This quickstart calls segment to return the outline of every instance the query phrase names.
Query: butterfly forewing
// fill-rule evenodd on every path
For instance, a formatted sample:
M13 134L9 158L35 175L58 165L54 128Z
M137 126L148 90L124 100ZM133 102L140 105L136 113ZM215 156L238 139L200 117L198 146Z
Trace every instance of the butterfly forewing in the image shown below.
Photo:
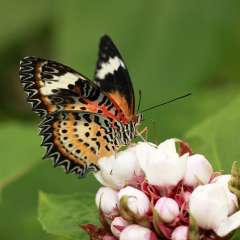
M68 89L73 86L79 81L84 81L87 79L69 67L66 66L53 61L32 57L25 57L20 64L20 78L25 90L28 95L28 100L33 106L33 111L37 112L41 116L45 115L49 112L53 112L59 109L57 107L57 102L61 100L61 96L58 96L59 89Z
M135 108L134 93L133 88L127 68L117 48L109 37L106 35L101 38L99 48L99 52L95 76L95 80L99 85L102 91L114 100L122 110L129 122L132 119L135 113Z
M124 115L122 111L115 102L110 100L93 81L89 80L73 69L67 66L54 61L33 57L25 57L20 64L20 77L26 93L28 94L28 100L32 105L33 110L42 116L55 111L81 111L97 113L104 113L105 115L119 120L124 119Z

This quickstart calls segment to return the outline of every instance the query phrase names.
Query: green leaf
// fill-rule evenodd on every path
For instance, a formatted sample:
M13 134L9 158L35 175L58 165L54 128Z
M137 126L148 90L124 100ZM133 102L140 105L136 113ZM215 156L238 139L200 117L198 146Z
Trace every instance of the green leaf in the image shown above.
M88 236L81 230L80 225L89 223L94 224L94 223L98 224L98 211L95 206L94 201L94 196L90 194L59 195L49 194L44 193L40 191L39 198L39 219L42 226L45 231L52 234L65 237L69 239L88 239Z
M239 240L240 238L240 230L238 230L240 229L236 230L231 239L232 240Z
M41 139L37 134L36 127L32 126L27 126L16 123L12 123L4 124L0 126L1 138L0 137L1 155L0 180L0 191L10 183L19 177L26 173L36 164L40 161L42 153L41 152L41 148L39 147Z
M238 111L240 104L240 97L238 97L230 104L224 108L217 114L207 119L202 123L198 125L191 130L186 134L186 138L189 143L191 143L194 152L197 152L205 154L209 160L214 166L218 170L225 170L229 172L233 161L240 161L240 152L239 148L240 144L239 131L240 115L240 111Z

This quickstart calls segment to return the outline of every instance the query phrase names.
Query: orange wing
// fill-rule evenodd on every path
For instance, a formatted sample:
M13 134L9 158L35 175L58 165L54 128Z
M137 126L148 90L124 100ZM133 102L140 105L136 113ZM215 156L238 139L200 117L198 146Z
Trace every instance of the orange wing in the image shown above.
M55 166L64 165L66 172L72 172L82 176L91 170L96 171L98 170L97 161L102 157L113 155L119 146L118 135L116 129L112 128L112 121L108 118L103 117L100 115L91 113L69 112L55 112L55 113L47 115L40 126L41 130L40 134L43 136L43 141L42 145L46 147L46 154L43 158L53 158Z

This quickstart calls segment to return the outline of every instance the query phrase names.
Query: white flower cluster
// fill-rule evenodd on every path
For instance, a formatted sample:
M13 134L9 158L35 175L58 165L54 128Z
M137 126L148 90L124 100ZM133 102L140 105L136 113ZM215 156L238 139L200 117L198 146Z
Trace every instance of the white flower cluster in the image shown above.
M216 239L226 236L234 230L240 227L240 214L237 196L230 191L228 185L231 175L220 175L216 176L211 165L203 155L185 153L179 154L176 149L176 139L170 139L165 141L158 146L148 142L141 142L111 157L99 159L100 171L95 174L97 178L103 186L98 191L96 195L96 203L98 207L110 222L112 238L107 239L134 240L156 240L160 235L163 239L182 240L187 240L189 232L189 220L190 216L194 219L202 234L206 231L212 231L213 235L216 235Z

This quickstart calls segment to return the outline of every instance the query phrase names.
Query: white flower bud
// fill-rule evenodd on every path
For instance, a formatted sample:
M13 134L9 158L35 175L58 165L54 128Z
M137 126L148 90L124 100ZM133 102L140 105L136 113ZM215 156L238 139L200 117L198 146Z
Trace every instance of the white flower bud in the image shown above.
M179 207L176 201L170 198L164 197L162 197L156 202L155 207L154 207L157 212L159 215L162 221L169 223L173 221L179 214Z
M218 183L224 185L228 188L228 183L231 178L231 175L229 174L227 175L220 175L212 179L211 183Z
M238 200L236 195L229 191L227 192L228 204L228 215L232 215L238 208Z
M95 199L97 207L101 209L105 215L115 216L118 212L117 207L118 200L118 196L116 191L110 188L106 187L101 187L98 191Z
M121 217L115 217L111 224L111 232L112 232L114 236L119 237L120 235L120 234L125 227L129 225L129 224L126 220Z
M222 185L213 183L214 184L209 184L197 187L192 193L189 203L189 210L193 217L196 221L199 226L205 229L213 229L217 227L221 222L227 218L228 212L228 201L226 191Z
M144 193L137 189L129 186L124 188L119 191L118 195L119 203L121 199L123 196L128 197L127 204L128 208L134 213L140 216L144 216L145 214L149 209L149 205L150 203L148 198Z
M135 149L137 157L140 162L142 170L143 169L147 168L146 167L145 165L149 159L150 155L150 152L155 151L157 148L158 147L154 144L150 142L138 142L140 143L136 144Z
M238 211L226 219L221 222L214 230L217 235L221 237L224 237L231 233L233 231L240 227L240 211Z
M184 182L185 184L190 186L194 186L194 187L200 184L205 184L209 183L212 173L213 175L213 170L211 165L208 161L204 156L199 154L194 154L196 155L193 155L188 158L186 172L184 178Z
M222 175L215 177L212 181L213 183L222 184L224 187L227 194L228 202L228 215L230 215L234 213L238 208L238 203L237 196L230 191L228 185L229 182L231 178L231 175Z
M171 240L187 240L188 238L188 227L186 226L179 226L177 227L176 227L172 233L171 238Z
M156 235L149 229L138 225L133 224L135 225L130 225L128 226L121 232L120 237L119 239L122 240L157 240L157 239Z
M174 186L184 177L188 155L187 153L180 157L176 151L175 140L173 139L169 139L162 143L156 148L148 149L149 153L149 157L147 158L144 156L143 158L139 158L140 165L145 174L147 179L150 184L164 186Z
M119 189L125 186L129 180L130 181L135 175L137 175L141 174L141 171L134 147L132 147L118 153L110 157L105 157L100 159L98 163L101 170L94 174L97 179L102 185L110 187L115 189Z

